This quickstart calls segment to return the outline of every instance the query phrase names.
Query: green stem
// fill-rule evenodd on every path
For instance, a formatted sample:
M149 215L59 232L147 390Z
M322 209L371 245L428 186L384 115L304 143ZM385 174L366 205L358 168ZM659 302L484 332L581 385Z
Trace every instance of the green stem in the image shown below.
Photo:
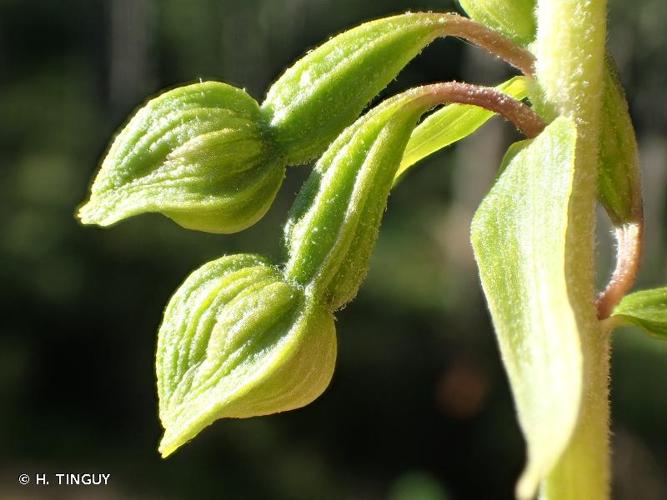
M576 428L569 444L557 465L542 483L540 500L604 500L609 498L609 405L608 401L609 359L609 331L586 336L583 348L584 372L584 384L580 414Z
M569 222L566 237L566 277L570 302L575 312L583 359L583 375L580 414L574 433L561 458L542 484L541 498L551 500L575 499L602 500L609 498L609 412L608 391L609 369L609 335L602 331L596 317L594 279L594 243L599 117L602 98L606 27L606 0L537 0L538 33L535 45L536 61L536 78L545 104L553 113L572 117L577 125L577 138L574 189L571 196Z

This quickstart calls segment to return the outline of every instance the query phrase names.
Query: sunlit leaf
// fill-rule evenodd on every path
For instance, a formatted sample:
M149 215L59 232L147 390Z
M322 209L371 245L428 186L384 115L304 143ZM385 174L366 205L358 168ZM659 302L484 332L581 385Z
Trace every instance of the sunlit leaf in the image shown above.
M658 288L649 290L639 291L625 296L622 300L615 308L612 314L612 317L640 327L648 332L667 339L667 288Z
M531 139L521 140L510 145L506 151L502 159L497 171L496 177L500 177L507 167L513 160L516 155L531 144L534 141Z
M565 271L568 212L573 183L576 128L568 118L558 118L531 143L516 154L480 206L473 219L471 235L483 287L491 313L502 356L510 381L521 424L528 446L528 462L521 481L521 490L534 492L540 480L545 477L556 463L567 445L577 420L582 390L582 355L576 320L569 302Z

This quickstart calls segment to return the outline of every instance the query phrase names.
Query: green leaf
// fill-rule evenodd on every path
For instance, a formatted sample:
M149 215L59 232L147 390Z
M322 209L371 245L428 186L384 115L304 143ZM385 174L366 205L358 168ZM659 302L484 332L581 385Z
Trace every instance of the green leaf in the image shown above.
M366 23L340 34L306 55L292 66L272 85L262 106L262 111L271 124L273 135L287 156L289 164L304 163L320 155L344 128L351 124L374 97L395 78L402 68L436 37L443 35L448 15L432 13L409 13Z
M376 239L393 179L405 149L406 144L419 116L437 102L429 92L422 88L406 92L386 101L359 119L336 139L319 160L296 200L285 230L289 258L285 270L286 276L305 287L317 300L333 310L340 308L354 297L368 270L369 259Z
M598 182L599 190L598 196L614 224L618 226L624 223L640 219L642 211L642 199L637 144L633 125L629 114L627 102L612 59L608 55L604 81L605 88L601 109Z
M492 118L495 113L473 105L451 104L438 110L425 119L414 131L409 141L402 161L396 175L395 184L402 178L409 169L422 159L443 148L470 135ZM496 87L500 91L517 100L521 100L527 97L527 78L518 76L511 79Z
M320 395L328 385L334 368L336 353L335 327L330 313L306 301L301 290L285 282L281 273L264 259L254 255L234 255L220 258L201 267L184 282L169 302L159 331L156 364L160 417L165 430L160 446L161 453L165 458L216 420L222 418L242 418L290 410L304 406Z
M575 314L570 306L565 273L566 232L569 218L568 211L573 185L576 133L575 123L566 118L558 118L546 128L544 132L514 156L475 214L472 224L471 237L484 291L489 305L503 360L509 377L521 424L528 446L528 462L521 481L521 491L535 491L540 480L545 477L556 463L566 447L577 422L582 390L582 355Z
M661 337L667 339L667 288L660 288L656 289L640 291L625 296L622 300L615 308L612 314L612 317L640 327L650 333Z
M536 29L536 23L535 14L536 0L458 0L461 5L470 18L502 33L516 42L525 46L534 40Z
M531 144L534 141L531 139L525 139L527 140L518 141L510 145L504 155L502 159L499 167L497 171L496 178L500 177L507 167L513 160L516 155Z
M177 88L155 98L139 109L116 137L92 186L90 200L80 208L78 215L83 223L106 226L140 213L160 212L187 228L205 231L226 233L239 231L253 224L268 210L283 180L285 165L266 136L258 104L242 90L217 82L204 82Z

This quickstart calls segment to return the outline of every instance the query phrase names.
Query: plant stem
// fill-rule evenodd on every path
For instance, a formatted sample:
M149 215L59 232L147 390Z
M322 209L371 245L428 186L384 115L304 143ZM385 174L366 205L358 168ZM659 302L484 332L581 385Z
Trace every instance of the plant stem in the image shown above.
M608 390L609 368L609 334L601 331L595 308L594 267L594 238L598 153L599 117L602 98L606 27L606 0L537 0L538 33L535 45L536 59L536 78L545 103L556 113L573 118L577 125L576 162L566 241L566 279L570 301L576 317L583 361L583 375L580 414L572 437L559 461L542 483L541 497L550 500L603 500L609 498L609 413Z
M609 367L609 331L597 332L593 335L587 335L583 346L584 376L584 386L580 413L576 428L568 446L557 465L543 482L540 495L541 500L605 500L609 498L609 412L608 393Z

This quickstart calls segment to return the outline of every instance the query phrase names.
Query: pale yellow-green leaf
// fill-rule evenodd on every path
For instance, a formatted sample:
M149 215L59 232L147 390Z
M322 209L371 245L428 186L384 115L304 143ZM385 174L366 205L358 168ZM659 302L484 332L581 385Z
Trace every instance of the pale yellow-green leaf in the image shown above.
M509 377L520 421L528 445L528 462L520 483L519 491L534 493L541 479L545 477L556 463L566 447L577 422L582 389L582 355L575 316L569 302L565 270L568 211L573 185L576 133L575 125L568 118L558 118L538 137L514 156L475 214L471 232L474 251L505 366Z

